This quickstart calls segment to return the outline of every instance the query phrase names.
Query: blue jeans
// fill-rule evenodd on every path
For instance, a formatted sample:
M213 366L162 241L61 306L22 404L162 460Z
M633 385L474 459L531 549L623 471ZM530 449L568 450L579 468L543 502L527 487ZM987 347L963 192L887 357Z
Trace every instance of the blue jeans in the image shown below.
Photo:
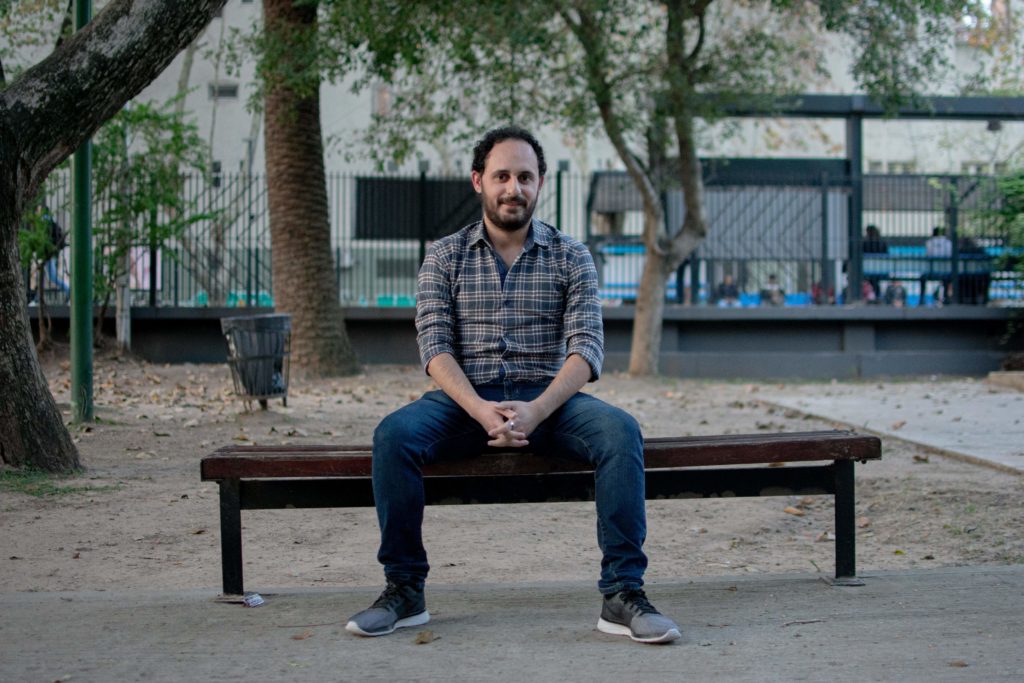
M588 394L576 393L528 436L531 450L539 454L552 453L586 462L594 467L598 543L603 555L598 589L604 594L642 586L647 559L642 549L646 534L643 454L643 440L638 423L631 415ZM374 433L372 481L382 539L378 557L388 578L399 583L424 584L429 568L421 534L424 504L422 466L436 461L476 456L486 449L489 438L483 428L442 391L432 391L384 418ZM531 400L544 391L546 384L505 384L476 386L478 394L486 400Z

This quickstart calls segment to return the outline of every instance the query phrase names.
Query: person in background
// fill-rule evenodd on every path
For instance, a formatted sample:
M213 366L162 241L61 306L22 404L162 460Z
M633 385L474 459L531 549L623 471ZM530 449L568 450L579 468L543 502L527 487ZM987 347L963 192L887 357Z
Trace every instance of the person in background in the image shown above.
M934 277L926 277L922 279L939 279L941 283L936 287L934 295L936 305L941 306L949 302L952 286L951 266L947 260L937 262L930 262L928 270ZM937 226L932 230L932 235L925 243L926 256L932 259L949 259L952 255L952 241L946 236L944 227Z
M907 297L907 292L901 281L895 280L889 283L884 294L884 303L898 308L902 308L906 305Z
M778 282L775 274L769 274L767 282L765 286L760 292L762 305L782 306L785 302L785 293Z
M926 256L931 257L950 257L952 254L952 243L945 233L945 228L936 225L932 232L932 236L926 241L925 246Z
M740 306L739 297L739 290L733 279L732 275L726 274L715 290L715 296L716 302L719 307L736 307Z
M882 238L879 230L877 226L873 224L869 224L866 228L865 235L862 245L862 253L887 253L888 249L888 245Z

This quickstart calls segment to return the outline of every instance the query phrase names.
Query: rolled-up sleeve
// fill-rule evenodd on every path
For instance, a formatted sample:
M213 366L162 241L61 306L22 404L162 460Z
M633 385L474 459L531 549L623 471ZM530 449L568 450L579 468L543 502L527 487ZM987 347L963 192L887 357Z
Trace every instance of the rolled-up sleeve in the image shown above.
M454 331L454 316L448 264L445 262L450 259L450 252L439 254L434 245L428 251L417 278L416 318L417 340L422 365L425 372L430 360L439 354L447 352L455 356Z
M600 376L604 356L603 325L598 288L597 274L593 259L588 251L581 245L578 249L572 251L567 259L568 284L564 320L564 332L567 346L566 357L572 354L579 354L591 367L591 381L596 381Z

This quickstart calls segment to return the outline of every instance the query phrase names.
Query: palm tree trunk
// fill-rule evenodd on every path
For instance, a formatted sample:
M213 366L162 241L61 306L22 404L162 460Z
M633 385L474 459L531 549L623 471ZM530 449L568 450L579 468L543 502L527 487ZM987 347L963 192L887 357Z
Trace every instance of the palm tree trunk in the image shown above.
M267 79L265 99L265 141L272 256L273 290L276 310L292 316L291 364L293 369L303 374L318 376L349 374L357 370L356 360L346 330L335 286L320 122L319 79L300 90L285 80L271 76ZM311 5L296 7L292 0L266 0L263 5L265 30L270 40L315 39L316 7ZM309 72L311 64L289 64L293 73ZM282 51L298 60L308 50Z

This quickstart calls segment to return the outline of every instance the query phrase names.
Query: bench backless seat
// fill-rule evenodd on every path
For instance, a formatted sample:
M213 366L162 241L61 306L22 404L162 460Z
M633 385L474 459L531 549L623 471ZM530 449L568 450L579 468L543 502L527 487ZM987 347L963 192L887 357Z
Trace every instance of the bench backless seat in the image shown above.
M655 438L644 440L647 499L828 494L835 496L835 584L860 585L855 569L855 511L854 462L881 459L880 439L845 431ZM241 510L373 506L371 476L371 450L370 446L310 445L253 446L233 445L215 451L201 460L201 480L219 483L223 591L229 595L243 593ZM478 457L438 463L424 467L426 504L529 503L594 500L593 470L582 462L527 451L488 449Z

